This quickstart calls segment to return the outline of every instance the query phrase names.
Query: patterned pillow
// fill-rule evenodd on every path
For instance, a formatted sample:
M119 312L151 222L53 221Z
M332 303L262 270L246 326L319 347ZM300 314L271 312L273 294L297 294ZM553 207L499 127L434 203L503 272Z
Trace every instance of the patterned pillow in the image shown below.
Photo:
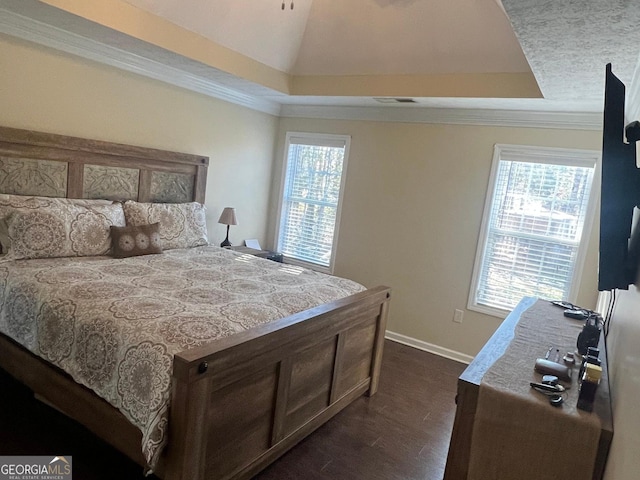
M120 227L116 226L110 226L113 245L113 256L116 258L123 258L142 255L162 253L162 245L159 230L161 224L157 222L149 225L131 226Z
M107 255L111 249L110 225L125 226L124 212L120 203L111 203L104 205L85 206L62 202L57 202L48 206L35 209L27 208L16 208L2 221L7 232L11 247L5 258L9 260L40 258Z
M127 225L137 226L160 222L160 235L162 242L163 250L182 248L189 248L208 244L204 205L196 202L176 204L148 203L141 203L133 201L128 201L123 204Z
M29 196L6 194L0 194L0 220L6 218L17 208L29 209L34 210L44 207L48 207L62 204L66 205L70 204L87 206L89 207L97 205L110 205L114 203L109 200L75 199ZM0 221L0 244L1 252L6 254L10 248L10 243L5 223Z

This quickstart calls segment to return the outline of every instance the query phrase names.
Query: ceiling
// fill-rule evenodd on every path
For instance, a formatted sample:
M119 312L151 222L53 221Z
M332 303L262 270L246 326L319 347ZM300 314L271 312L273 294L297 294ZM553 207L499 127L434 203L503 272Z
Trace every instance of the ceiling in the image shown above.
M91 58L115 65L118 51L132 62L143 59L159 71L163 67L175 77L186 76L203 89L224 89L230 96L255 98L267 104L282 105L417 108L422 107L584 112L601 112L605 64L611 61L615 73L628 84L631 80L640 50L640 3L635 0L298 0L286 0L282 10L282 0L19 0L0 0L0 32L40 42L78 54L90 45L94 52ZM413 98L414 104L381 104L376 98ZM64 40L52 40L62 33L72 36Z
M496 0L454 0L440 1L418 0L294 0L294 10L289 9L292 0L285 0L285 10L281 9L281 0L123 0L130 4L148 11L274 68L298 75L346 75L448 73L473 72L529 72L529 67L506 16Z

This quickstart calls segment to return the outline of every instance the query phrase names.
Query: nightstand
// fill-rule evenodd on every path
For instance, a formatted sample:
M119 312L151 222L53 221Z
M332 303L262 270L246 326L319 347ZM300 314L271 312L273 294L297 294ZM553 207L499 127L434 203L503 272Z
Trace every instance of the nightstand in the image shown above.
M235 251L252 255L270 260L281 263L283 262L283 254L278 252L266 250L259 250L244 246L233 246L229 248Z

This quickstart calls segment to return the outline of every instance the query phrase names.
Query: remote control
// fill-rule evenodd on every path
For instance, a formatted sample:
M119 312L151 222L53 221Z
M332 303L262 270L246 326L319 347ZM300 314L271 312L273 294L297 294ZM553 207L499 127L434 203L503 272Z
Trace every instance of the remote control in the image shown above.
M589 317L589 313L588 312L584 310L574 309L568 309L564 311L564 316L571 318L580 320L584 320L588 318Z
M556 306L567 309L575 309L576 307L572 304L570 302L562 301L552 301L551 303Z

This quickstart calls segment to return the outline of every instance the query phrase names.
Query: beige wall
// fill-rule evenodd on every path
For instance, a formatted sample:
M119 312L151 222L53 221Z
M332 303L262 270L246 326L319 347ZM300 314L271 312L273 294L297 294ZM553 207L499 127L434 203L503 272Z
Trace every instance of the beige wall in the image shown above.
M210 240L218 244L224 237L224 227L216 223L224 206L236 206L240 225L231 228L230 239L235 244L246 238L265 240L267 205L271 183L271 174L277 118L145 78L0 35L0 125L210 156L206 201Z
M352 135L335 273L361 282L368 286L385 283L393 288L389 330L441 347L474 356L500 323L501 319L466 310L467 300L479 231L495 143L534 145L601 150L600 132L539 129L417 124L284 118L280 122L274 179L277 186L280 178L285 131L303 131ZM578 304L595 307L596 291L597 229L593 230ZM464 309L463 324L452 323L454 309ZM278 199L272 198L272 217Z
M607 340L607 346L610 388L614 421L614 435L605 475L605 480L637 480L640 469L640 434L638 428L640 424L640 409L638 409L638 398L640 398L640 289L632 284L628 291L618 290ZM640 86L640 62L636 67L636 74L632 83L627 88L626 118L633 120L637 119L640 112L640 97L638 93Z
M605 480L637 480L640 469L640 460L638 453L640 446L640 435L637 430L640 423L640 411L637 406L640 393L640 290L632 285L628 291L618 291L618 296L607 342L609 374L614 420L614 435L605 476Z

